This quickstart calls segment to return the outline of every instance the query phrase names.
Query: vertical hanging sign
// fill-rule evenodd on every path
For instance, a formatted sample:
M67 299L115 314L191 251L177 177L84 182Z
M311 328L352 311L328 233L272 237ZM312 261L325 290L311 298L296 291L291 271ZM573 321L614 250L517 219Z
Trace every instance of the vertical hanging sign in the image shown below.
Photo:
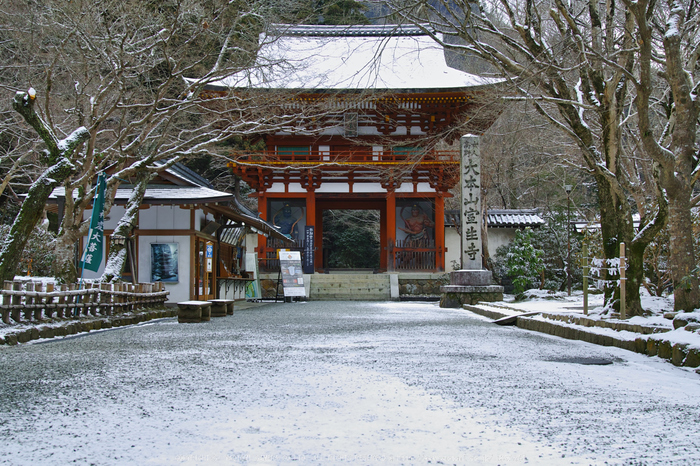
M303 268L303 273L308 274L314 274L314 240L315 242L314 233L314 225L305 225L304 248L304 252L302 268Z
M213 243L207 241L206 246L206 272L208 273L212 273L213 271L213 253L214 247Z
M81 266L83 270L89 270L95 272L99 270L101 263L103 254L104 230L104 204L105 176L104 172L98 175L96 190L96 194L93 203L89 233L86 247L81 260Z
M466 135L461 138L461 156L460 169L461 191L461 201L462 255L462 268L468 270L482 270L481 211L480 141L478 136Z

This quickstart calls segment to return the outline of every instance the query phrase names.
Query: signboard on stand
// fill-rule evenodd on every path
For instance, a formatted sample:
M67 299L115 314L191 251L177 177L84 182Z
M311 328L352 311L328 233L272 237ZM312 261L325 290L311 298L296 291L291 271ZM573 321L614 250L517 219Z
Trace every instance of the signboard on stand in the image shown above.
M305 297L305 290L302 267L301 254L299 251L290 251L280 249L279 254L280 264L284 294L285 297Z

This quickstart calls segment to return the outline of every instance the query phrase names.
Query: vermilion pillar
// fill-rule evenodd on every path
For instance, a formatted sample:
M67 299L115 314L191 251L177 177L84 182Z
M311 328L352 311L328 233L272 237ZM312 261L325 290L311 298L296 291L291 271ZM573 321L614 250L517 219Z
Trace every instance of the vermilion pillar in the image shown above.
M383 246L386 247L386 252L383 256L387 262L386 267L388 271L394 271L394 249L396 237L396 193L392 190L387 191L386 206L386 244Z
M437 271L441 272L445 270L445 236L444 213L444 198L440 196L435 198L435 243L437 251L436 264Z
M264 193L260 193L258 199L258 210L261 218L265 220L269 219L267 218L267 198ZM256 250L258 254L258 259L265 259L265 255L264 253L266 245L266 237L263 235L258 235L258 246Z

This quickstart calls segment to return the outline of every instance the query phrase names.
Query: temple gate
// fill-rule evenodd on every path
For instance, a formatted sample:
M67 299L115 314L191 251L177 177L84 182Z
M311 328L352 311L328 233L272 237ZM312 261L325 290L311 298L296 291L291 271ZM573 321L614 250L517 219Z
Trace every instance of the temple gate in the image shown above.
M290 64L277 74L274 69L238 76L207 87L207 92L258 92L278 99L281 113L299 115L291 129L261 135L267 148L263 151L238 152L229 165L233 172L254 189L260 216L297 242L297 247L308 255L313 249L313 269L320 272L323 267L323 211L329 209L372 209L380 212L380 270L385 271L443 271L445 267L444 203L460 180L460 150L456 141L467 131L478 135L491 125L498 115L496 110L485 111L485 95L500 83L496 80L480 77L448 67L442 49L418 28L391 26L306 26L280 28L278 36L261 49L259 56L268 61ZM275 270L277 243L260 236L257 250L262 270ZM312 249L305 241L314 241Z

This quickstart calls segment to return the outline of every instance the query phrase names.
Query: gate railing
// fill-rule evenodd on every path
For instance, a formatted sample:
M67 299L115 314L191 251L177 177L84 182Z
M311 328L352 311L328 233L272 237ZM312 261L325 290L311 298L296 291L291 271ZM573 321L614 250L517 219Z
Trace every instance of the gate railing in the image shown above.
M394 270L401 271L434 271L436 268L436 261L437 251L434 240L424 240L420 241L410 240L396 240L393 250Z
M279 259L277 255L277 249L285 249L293 251L300 251L303 258L304 254L304 240L295 241L291 246L285 244L281 241L272 238L268 238L266 246L264 250L264 257L259 258L259 268L261 273L276 273L280 271L280 266Z
M400 271L410 271L433 272L436 270L436 260L438 251L434 240L397 240L393 246L393 250L390 256L390 261L393 261L393 270ZM277 248L285 248L281 241L278 246L274 240L268 240L267 246L264 250L263 256L259 260L260 273L274 273L279 272L279 260L277 256ZM286 249L297 251L301 251L303 257L305 250L303 241L298 241L291 247L286 247Z

